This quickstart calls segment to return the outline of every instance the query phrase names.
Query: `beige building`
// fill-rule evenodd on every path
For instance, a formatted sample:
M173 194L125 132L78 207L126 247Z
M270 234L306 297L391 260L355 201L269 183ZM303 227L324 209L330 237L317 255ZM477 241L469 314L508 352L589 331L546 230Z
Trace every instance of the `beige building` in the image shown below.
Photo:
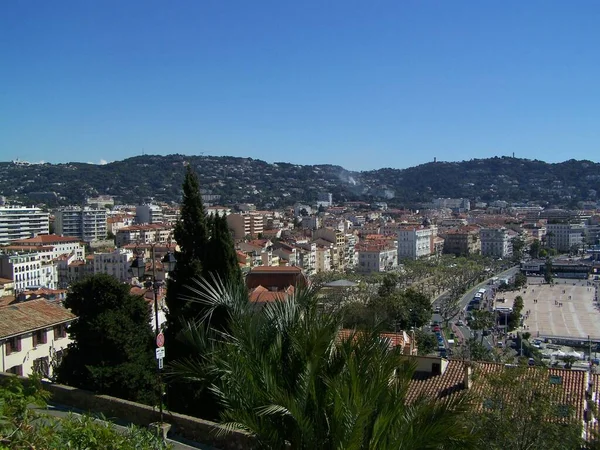
M465 256L475 254L479 254L481 251L481 244L479 232L479 227L473 226L467 226L454 230L448 231L444 237L444 253L453 254L459 256Z
M116 243L117 247L122 247L129 244L139 244L168 243L172 237L173 227L165 224L147 224L145 225L137 225L121 228L116 235Z
M45 299L38 299L13 304L9 306L0 307L0 371L26 376L36 373L46 378L52 375L53 364L59 362L63 352L71 341L67 334L67 327L77 317L57 302L51 302Z
M248 236L251 238L257 238L264 230L264 220L261 214L246 213L244 214L231 214L227 216L227 222L229 227L233 234L234 239L241 240Z

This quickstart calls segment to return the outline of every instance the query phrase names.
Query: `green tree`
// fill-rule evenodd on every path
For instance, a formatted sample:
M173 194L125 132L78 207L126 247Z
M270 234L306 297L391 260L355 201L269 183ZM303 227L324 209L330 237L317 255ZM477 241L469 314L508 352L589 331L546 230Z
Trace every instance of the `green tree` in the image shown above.
M237 282L241 281L241 272L239 266L232 236L227 223L226 216L220 216L217 214L210 218L208 225L210 231L209 240L206 247L206 255L211 255L204 260L204 274L213 274L223 280L231 280Z
M551 258L547 257L545 265L544 278L545 282L550 284L553 280L553 267Z
M530 246L529 253L532 258L536 259L540 257L541 244L539 240L535 239L531 244Z
M515 276L514 282L514 286L517 290L518 289L526 285L527 283L527 279L526 275L520 272L518 272Z
M513 449L517 450L540 449L556 450L581 448L581 423L576 419L572 405L564 404L564 383L558 376L553 383L548 370L541 368L530 369L525 366L520 366L481 376L477 383L483 387L474 394L481 407L475 409L470 419L475 429L482 434L481 448L496 450Z
M98 274L72 285L64 304L78 317L69 327L69 334L73 341L69 346L58 368L57 378L59 382L72 386L135 401L151 404L157 402L156 365L153 349L154 336L150 323L150 309L143 297L130 295L129 286L121 283L113 277L105 274Z
M186 336L197 348L197 356L174 363L175 373L182 377L201 380L216 393L223 407L221 420L228 429L248 431L258 439L260 449L394 449L439 448L442 441L445 449L473 449L476 437L460 418L469 406L459 394L447 402L423 399L407 402L407 392L414 369L398 348L391 348L387 340L381 339L378 331L353 333L345 338L339 335L342 323L339 313L325 314L321 311L314 290L299 291L285 301L270 303L259 309L249 304L244 291L231 285L214 290L205 280L198 285L198 301L216 308L226 307L229 312L228 333L191 323Z
M436 351L438 346L437 340L433 333L417 329L415 332L415 338L418 350L418 355L428 355Z
M495 322L495 317L493 313L489 311L482 310L478 310L473 312L472 318L469 322L469 326L472 330L480 332L481 343L483 343L483 339L484 335L483 331L488 330L494 326Z

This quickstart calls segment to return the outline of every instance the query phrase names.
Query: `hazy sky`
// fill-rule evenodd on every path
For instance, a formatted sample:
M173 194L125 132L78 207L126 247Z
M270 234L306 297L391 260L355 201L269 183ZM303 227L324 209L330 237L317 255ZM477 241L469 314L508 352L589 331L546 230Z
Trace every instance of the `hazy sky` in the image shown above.
M600 4L599 0L437 1L380 0L166 1L5 0L0 2L0 160L110 161L136 155L179 153L241 156L298 163L333 163L357 170L385 167L406 167L434 160L456 160L503 155L558 161L572 158L599 161L600 139Z

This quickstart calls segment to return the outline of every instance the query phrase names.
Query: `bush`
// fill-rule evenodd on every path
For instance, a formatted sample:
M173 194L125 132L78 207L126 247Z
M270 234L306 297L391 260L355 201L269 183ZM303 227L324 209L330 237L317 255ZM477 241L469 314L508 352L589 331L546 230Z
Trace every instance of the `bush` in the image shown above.
M0 449L40 449L55 450L70 449L127 450L158 450L171 448L147 430L132 426L123 431L118 430L114 424L85 415L70 414L63 419L37 413L30 405L44 406L50 394L42 389L39 379L34 378L25 383L15 376L4 380L0 388Z

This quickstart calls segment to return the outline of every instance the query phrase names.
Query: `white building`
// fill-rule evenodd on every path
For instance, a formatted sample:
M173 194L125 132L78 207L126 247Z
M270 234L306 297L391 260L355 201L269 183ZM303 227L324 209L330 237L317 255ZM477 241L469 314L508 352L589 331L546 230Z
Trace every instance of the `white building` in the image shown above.
M130 282L132 278L132 274L130 270L131 262L133 258L133 253L131 250L121 249L117 249L113 252L109 253L95 253L93 256L93 270L95 275L101 273L110 275L122 282Z
M67 327L76 317L59 303L49 301L45 299L36 299L0 307L0 354L0 371L26 376L36 373L46 378L51 377L53 365L59 362L63 352L71 341L67 334Z
M72 237L61 236L54 234L45 234L30 238L14 241L8 249L18 246L22 249L28 249L40 251L45 250L50 252L50 259L55 259L62 255L74 255L76 259L84 260L85 256L85 247L78 238Z
M246 213L242 214L229 214L226 219L229 228L232 232L235 239L239 240L243 239L247 236L254 238L258 237L258 235L263 233L264 229L264 224L263 215L252 213Z
M136 224L153 224L166 222L163 211L161 207L157 205L149 204L145 204L136 206L136 216L135 220Z
M580 247L584 238L585 228L582 223L548 223L546 226L547 231L546 232L549 247L554 248L560 252L568 252L575 246Z
M65 236L75 237L86 242L90 242L105 239L107 234L107 212L103 209L98 209L74 207L70 207L59 210L55 212L55 233Z
M164 243L168 243L172 237L173 227L168 225L160 224L149 224L145 225L135 225L119 229L116 235L116 246L121 247L130 244L143 244Z
M35 287L45 287L51 289L57 289L58 275L57 266L53 259L50 258L49 252L26 251L14 251L9 253L0 254L0 278L6 278L14 281L14 288L16 292Z
M432 247L434 232L432 228L428 227L403 227L398 230L398 258L416 259L429 256L432 254Z
M0 206L0 245L7 244L15 240L23 239L42 234L49 234L49 214L36 207L8 206Z
M482 256L491 256L501 258L512 256L512 241L509 232L506 228L502 227L500 228L483 228L480 230L481 252Z
M358 259L357 272L363 273L378 272L383 272L395 269L398 265L398 250L395 248L383 245L374 244L368 243L361 243L357 245Z
M462 209L467 211L470 210L470 200L463 198L438 198L433 200L433 207L437 209L445 208L456 209Z

